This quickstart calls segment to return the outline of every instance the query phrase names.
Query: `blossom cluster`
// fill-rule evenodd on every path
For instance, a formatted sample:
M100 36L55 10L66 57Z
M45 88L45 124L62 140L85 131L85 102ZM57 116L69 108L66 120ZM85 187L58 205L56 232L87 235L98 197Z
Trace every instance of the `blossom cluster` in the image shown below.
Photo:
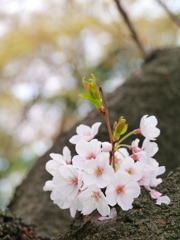
M68 147L63 147L63 154L50 153L52 159L47 162L46 170L54 177L45 183L44 191L51 191L50 199L55 203L62 209L70 208L71 217L75 217L76 211L81 211L82 215L87 215L96 209L102 216L100 220L106 219L116 215L114 206L119 205L122 210L126 211L132 208L132 202L140 195L141 185L149 190L152 199L157 199L156 204L164 203L169 205L170 199L166 196L161 196L161 193L154 189L157 185L161 183L162 179L157 177L165 172L165 167L160 165L153 157L158 152L158 145L154 140L159 136L160 130L156 127L157 121L156 116L149 116L146 115L141 118L140 127L132 132L135 134L142 134L145 138L141 146L138 138L133 141L131 145L119 144L114 155L114 167L110 161L110 157L112 154L112 144L108 142L102 142L94 138L98 132L101 122L94 123L91 128L82 124L78 126L76 130L77 134L68 140L75 145L77 155L72 157Z

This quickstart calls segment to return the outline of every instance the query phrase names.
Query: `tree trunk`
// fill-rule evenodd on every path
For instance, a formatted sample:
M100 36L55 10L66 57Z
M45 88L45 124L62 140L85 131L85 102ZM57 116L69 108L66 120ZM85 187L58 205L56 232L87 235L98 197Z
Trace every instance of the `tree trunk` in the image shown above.
M157 116L159 122L158 126L161 130L161 134L158 140L160 150L156 157L160 164L166 166L168 172L179 166L180 158L180 137L179 133L180 113L180 70L179 66L180 58L180 48L176 49L168 49L156 50L148 57L140 70L136 72L126 81L124 85L118 88L115 92L108 96L108 100L109 112L112 123L118 120L120 116L124 116L129 124L129 131L138 128L140 119L145 114ZM52 177L45 171L45 164L50 158L48 153L61 153L63 147L67 145L72 151L72 155L74 155L74 146L69 143L69 138L75 134L75 126L67 132L59 136L50 150L45 155L38 159L24 181L16 190L13 200L9 206L11 210L28 222L34 223L38 225L37 231L41 234L45 234L52 237L59 233L63 234L66 232L71 221L69 211L61 210L50 201L49 193L42 190L44 183ZM134 216L138 216L138 220L144 211L137 210L137 208L146 209L151 207L152 211L158 212L160 222L164 220L162 208L165 212L169 206L156 207L152 201L148 201L149 198L145 192L143 192L142 202L133 210L123 213L118 217L119 225L127 225L127 230L132 225L129 223L134 221ZM98 135L99 140L108 141L108 136L104 121L95 108L81 123L91 126L94 122L101 121L103 122ZM145 224L141 221L142 226L138 225L142 232L149 228L149 225ZM103 223L98 223L98 228L103 230ZM131 234L136 234L135 227ZM89 226L83 219L83 224ZM114 234L116 234L116 229L113 227ZM153 224L155 231L157 225ZM166 228L166 224L160 228ZM131 137L131 141L135 139Z
M169 195L168 196L171 198L171 204L167 206L168 205L156 205L154 200L150 199L148 191L144 189L143 190L139 198L135 200L133 205L133 209L127 211L120 211L117 217L109 220L101 221L98 220L99 215L97 211L95 211L87 217L80 214L73 222L70 229L64 237L57 238L57 240L111 240L109 239L118 240L139 240L141 239L154 240L158 239L163 240L167 240L180 239L180 216L179 199L180 195L178 191L180 184L180 168L179 168L173 172L171 172L164 182L158 188L159 191Z

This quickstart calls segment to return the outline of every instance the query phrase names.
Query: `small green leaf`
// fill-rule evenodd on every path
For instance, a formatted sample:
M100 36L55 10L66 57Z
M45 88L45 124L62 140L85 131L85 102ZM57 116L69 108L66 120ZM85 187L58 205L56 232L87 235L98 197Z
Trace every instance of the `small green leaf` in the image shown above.
M85 78L82 79L82 82L86 90L87 94L83 94L79 95L79 96L84 98L90 101L99 109L103 108L102 102L102 98L101 100L99 89L96 83L96 79L94 75L92 74L91 73L92 78L90 79L88 80L90 81L85 81Z
M79 96L90 101L91 102L99 109L101 108L102 104L99 100L96 100L91 97L88 95L84 94L80 94Z
M120 137L122 135L126 132L128 128L128 124L126 124L126 120L122 117L121 116L115 128L115 130L113 134L115 139L118 140Z

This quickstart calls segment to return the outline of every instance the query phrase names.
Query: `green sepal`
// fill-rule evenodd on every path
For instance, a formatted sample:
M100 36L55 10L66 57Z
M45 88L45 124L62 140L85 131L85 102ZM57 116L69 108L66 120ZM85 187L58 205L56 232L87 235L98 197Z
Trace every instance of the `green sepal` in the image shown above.
M115 128L113 135L115 139L115 140L119 140L120 136L124 134L124 132L125 134L128 128L128 124L126 124L126 120L122 117L121 116Z

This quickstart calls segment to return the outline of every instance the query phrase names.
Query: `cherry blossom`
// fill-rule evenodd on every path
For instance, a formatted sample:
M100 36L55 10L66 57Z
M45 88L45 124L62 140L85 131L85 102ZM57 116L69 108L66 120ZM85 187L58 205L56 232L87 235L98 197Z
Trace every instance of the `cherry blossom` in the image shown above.
M74 156L72 160L74 166L80 169L83 169L83 165L86 161L87 160L96 159L96 158L101 152L101 142L96 139L94 139L89 142L82 140L81 141L77 143L76 148L76 153L77 151L78 155Z
M101 189L94 185L92 185L87 188L87 189L83 191L79 194L79 198L82 203L82 213L85 215L90 214L93 210L97 209L100 214L105 217L105 216L109 215L110 211L110 209L107 202L106 198L102 192Z
M159 136L160 132L160 131L156 126L158 122L157 121L156 117L154 116L149 116L148 118L148 115L144 115L141 119L140 124L140 131L144 137L148 138L150 140L155 140L155 138Z
M84 170L83 177L82 177L85 184L87 186L94 184L101 188L102 188L106 187L111 180L113 180L114 176L114 172L113 168L109 165L109 153L101 153L103 154L99 154L96 159L92 159L91 161L87 161L84 165L83 170Z
M81 171L77 170L73 165L68 165L64 166L60 166L62 167L59 169L59 175L55 175L52 181L58 188L61 193L62 197L63 198L68 200L69 201L74 200L74 199L82 185L82 175Z
M135 181L137 181L141 179L143 175L142 170L143 172L143 164L139 162L135 162L131 157L126 157L123 161L120 167L121 170L125 171L130 175L132 180Z
M94 137L98 132L99 128L101 124L101 122L96 122L98 123L93 124L91 128L90 127L83 124L80 124L76 129L77 135L75 135L72 137L71 137L69 141L73 144L77 144L78 142L82 140L89 141L93 139Z
M115 217L117 213L115 208L110 209L108 205L113 206L117 204L125 211L131 209L134 199L138 197L140 193L140 186L145 187L150 193L152 199L157 199L156 204L161 205L162 203L169 204L171 200L166 196L161 196L161 193L152 189L162 182L162 178L157 177L165 172L165 167L160 165L153 157L159 149L157 143L150 141L155 139L160 133L159 129L156 127L157 123L157 119L153 116L148 117L146 115L141 118L140 128L128 134L118 142L115 142L114 149L112 148L113 144L106 142L101 142L94 138L101 124L100 122L94 124L91 128L82 124L76 130L77 134L70 139L71 143L75 144L75 148L77 153L71 160L71 153L68 147L63 147L63 154L51 153L50 155L52 159L46 163L46 169L52 176L52 180L47 180L43 188L44 191L51 191L50 197L54 204L58 205L61 209L65 209L69 208L71 216L74 217L77 211L81 211L82 214L86 215L97 209L101 216L98 220L106 220ZM136 139L132 142L131 146L120 143L133 133L141 133L146 137L143 142L141 147L139 146L140 140ZM110 158L114 150L114 164L111 158Z
M71 153L68 147L64 147L63 150L63 155L59 154L51 153L50 156L52 159L53 160L49 160L46 164L46 169L50 174L54 176L58 171L61 165L66 165L71 163Z
M133 200L139 196L140 192L140 188L138 184L135 182L133 180L132 182L129 174L121 170L119 170L119 171L115 173L115 180L112 181L107 187L106 192L106 196L108 203L112 206L116 205L116 203L124 210L126 211L132 208L132 204Z

